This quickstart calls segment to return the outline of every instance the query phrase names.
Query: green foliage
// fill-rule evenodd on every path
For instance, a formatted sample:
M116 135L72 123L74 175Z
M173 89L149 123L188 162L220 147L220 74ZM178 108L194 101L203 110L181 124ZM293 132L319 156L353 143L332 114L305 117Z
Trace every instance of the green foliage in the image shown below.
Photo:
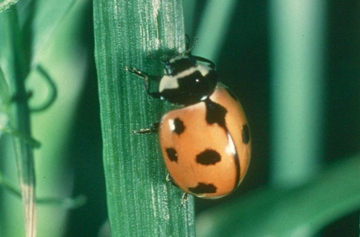
M34 236L37 228L38 236L96 236L102 224L109 220L112 236L195 236L195 222L198 236L324 236L319 231L331 223L359 209L358 181L359 177L359 156L342 159L359 151L358 136L359 124L358 82L360 57L352 53L359 45L359 34L352 18L358 15L343 3L329 4L329 21L326 31L337 36L324 40L323 15L314 8L309 12L305 5L279 4L271 8L272 15L268 17L268 3L260 1L202 1L184 0L184 8L181 0L130 1L126 0L95 0L92 8L89 0L38 0L0 1L0 236ZM240 99L247 114L253 138L253 158L248 174L238 191L220 200L196 200L200 215L194 220L194 197L181 208L182 192L165 181L167 172L161 157L156 135L134 135L133 130L148 127L172 106L150 98L145 92L144 81L125 71L125 66L134 67L154 75L163 73L158 59L183 52L185 48L185 33L199 40L192 53L216 61L221 81L230 86ZM299 179L299 186L279 187L270 182L276 174L293 175L295 170L302 175ZM306 94L297 92L297 100L309 104L303 111L288 97L277 97L279 92L295 96L291 89L299 83L304 75L307 80ZM280 77L271 78L272 72L294 73L290 81L286 75L281 86L277 82ZM277 51L284 53L277 57L285 63L282 67L270 55ZM290 137L299 138L305 134L307 145L291 141ZM276 110L283 112L278 118L291 118L287 120L275 119L270 123L268 117L274 116ZM278 153L288 152L276 167L277 149ZM315 71L308 70L299 63L299 55L308 55L301 61ZM307 115L312 126L306 126L300 115ZM274 136L275 129L282 129L284 135ZM297 15L289 14L285 6L290 7ZM284 184L290 184L289 176L283 177ZM275 98L281 98L277 104L268 104ZM273 19L291 25L286 28ZM268 37L277 34L283 41ZM314 71L320 80L311 80ZM86 196L69 199L85 192ZM280 10L289 20L282 20ZM294 33L291 40L286 30ZM319 153L310 153L314 146ZM288 132L295 127L300 132ZM280 145L274 150L274 140ZM35 199L35 172L37 178ZM38 208L35 216L35 200Z
M161 113L165 111L160 104L148 104L154 101L145 94L144 82L125 71L125 66L135 67L153 74L161 72L161 67L157 62L156 58L163 57L160 52L167 53L180 53L184 51L184 32L182 2L178 0L155 1L151 2L135 1L114 1L96 0L94 4L95 34L95 48L100 97L104 166L106 178L108 210L112 234L118 236L194 236L194 221L193 198L189 199L184 206L180 206L182 192L165 181L166 171L158 147L155 135L143 136L134 134L133 130L149 126L160 118Z
M198 218L197 227L199 236L220 236L224 234L228 236L307 236L313 236L327 224L332 222L345 215L358 209L360 205L360 196L358 190L360 175L360 161L359 156L354 156L332 165L312 181L299 187L285 189L269 187L263 188L241 198L235 202L230 202L219 208L214 209L205 213Z
M54 1L37 1L37 5L30 1L24 0L7 10L0 13L0 67L2 72L0 76L1 84L1 113L8 121L2 128L2 132L10 136L1 136L1 158L2 169L6 175L16 180L13 174L16 170L20 184L20 188L11 184L8 179L1 175L1 185L8 191L16 197L21 193L23 205L25 212L25 226L26 236L35 236L37 232L42 236L54 235L54 230L44 235L44 227L50 228L51 223L42 224L44 220L41 216L39 226L36 217L42 215L42 211L36 211L36 203L56 203L70 207L83 203L83 200L63 199L53 191L51 195L45 194L46 198L35 198L35 180L33 147L39 147L40 143L32 137L30 131L34 130L38 135L39 127L31 123L29 101L35 100L42 90L50 90L49 97L37 110L42 112L54 103L55 84L50 82L51 78L42 65L49 66L51 61L43 61L50 52L49 48L52 38L75 1L63 1L61 6L54 5ZM1 218L1 236L23 236L23 214L18 210L19 204L5 192L1 204L1 213L10 218ZM34 77L46 81L35 87L34 91L27 88L32 85ZM56 139L46 139L39 135L41 141L47 140L44 147L49 147L52 141L56 143ZM11 138L14 143L9 143L10 147L6 145L6 138ZM15 155L17 168L12 165ZM37 191L42 196L42 190L38 186ZM49 152L45 157L55 157ZM57 172L47 170L55 176ZM38 154L43 154L44 149L41 149ZM15 145L15 154L11 151ZM58 228L58 223L54 223L54 227ZM61 111L66 111L64 105ZM16 225L20 228L10 228ZM37 231L37 226L43 227ZM60 217L61 210L56 216ZM43 122L40 127L45 127ZM67 131L63 126L62 131ZM51 20L48 18L51 13ZM60 58L58 53L57 58ZM60 137L58 132L57 137Z
M3 34L7 33L4 37L4 39L0 45L0 52L6 52L0 55L0 59L8 63L6 66L0 65L3 72L2 79L4 82L5 74L12 75L8 77L9 90L14 96L14 103L7 105L9 106L7 114L10 126L15 128L5 129L5 131L11 134L17 133L19 135L24 133L24 137L30 137L30 119L29 110L27 102L27 95L24 84L25 78L28 72L28 66L24 55L21 51L23 44L21 37L21 31L18 24L17 12L11 10L9 13L0 15L0 31ZM34 158L31 146L18 136L13 136L17 163L18 176L20 184L24 209L26 234L28 236L36 236L36 213L35 190Z

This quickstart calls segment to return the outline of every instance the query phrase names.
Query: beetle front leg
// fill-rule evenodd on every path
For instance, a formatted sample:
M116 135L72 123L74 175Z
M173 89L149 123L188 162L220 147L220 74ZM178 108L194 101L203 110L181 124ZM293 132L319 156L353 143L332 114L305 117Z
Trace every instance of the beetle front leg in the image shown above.
M158 92L151 92L150 89L150 81L159 81L160 76L151 76L147 74L142 71L141 71L136 68L134 68L130 69L129 67L125 66L125 70L133 74L134 74L139 77L143 78L145 83L145 89L147 93L148 94L153 97L156 98L160 98L160 93Z

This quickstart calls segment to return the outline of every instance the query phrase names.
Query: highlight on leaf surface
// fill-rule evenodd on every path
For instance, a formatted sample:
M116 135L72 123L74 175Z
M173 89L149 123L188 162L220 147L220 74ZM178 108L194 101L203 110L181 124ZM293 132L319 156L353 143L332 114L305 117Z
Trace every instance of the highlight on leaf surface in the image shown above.
M14 5L19 1L17 0L5 0L1 2L0 5L0 13L7 10L13 5Z

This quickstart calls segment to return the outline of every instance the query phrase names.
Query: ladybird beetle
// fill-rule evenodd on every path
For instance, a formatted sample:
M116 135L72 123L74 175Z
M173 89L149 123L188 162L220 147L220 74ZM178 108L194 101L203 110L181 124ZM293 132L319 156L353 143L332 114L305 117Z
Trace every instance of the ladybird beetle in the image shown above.
M128 71L144 79L147 93L152 97L168 101L183 107L169 112L163 116L160 122L154 123L151 128L141 129L135 133L158 133L161 151L171 179L172 183L180 188L185 192L201 198L219 198L232 192L239 186L247 171L250 160L251 146L249 128L242 106L234 94L225 86L218 82L218 76L215 70L215 64L209 60L201 57L191 55L188 48L184 53L162 61L164 68L164 74L159 76L152 76L135 68L124 68ZM150 91L154 82L159 89L156 91Z

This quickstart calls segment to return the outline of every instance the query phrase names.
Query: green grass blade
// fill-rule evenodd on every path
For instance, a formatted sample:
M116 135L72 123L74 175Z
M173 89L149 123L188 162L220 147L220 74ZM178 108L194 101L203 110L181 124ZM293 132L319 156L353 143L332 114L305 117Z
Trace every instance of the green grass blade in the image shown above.
M360 161L359 156L355 156L337 163L330 167L310 183L297 188L286 189L274 188L268 187L243 197L233 203L229 203L218 208L209 211L201 215L198 220L198 236L278 236L278 237L315 235L322 227L360 208L359 182L360 178ZM219 216L223 217L219 220Z
M194 236L193 203L192 196L182 208L180 205L182 192L165 181L166 171L159 150L156 135L135 135L132 130L147 127L160 118L161 114L164 110L162 103L156 102L147 95L144 90L144 82L124 70L125 66L136 67L152 74L158 74L162 73L161 67L155 58L163 56L168 53L184 52L185 46L182 1L178 0L152 1L132 1L94 0L95 44L96 62L98 75L103 143L103 156L106 179L108 211L112 236Z
M325 1L302 1L297 3L279 0L269 1L269 25L270 49L269 59L270 73L269 77L271 114L270 118L271 152L270 182L274 185L285 187L300 185L310 179L317 173L323 163L325 134L323 130L325 126L326 116L325 110L327 102L326 96L327 76L325 72L326 50L326 24Z
M219 56L221 50L226 38L227 32L229 32L230 24L232 18L235 13L236 6L240 1L232 0L219 1L217 0L207 0L205 7L204 12L201 18L199 27L196 36L199 37L199 42L194 49L193 52L194 55L200 55L211 60L216 63Z
M6 81L5 78L4 74L0 66L0 112L7 113L8 111L7 112L9 105L11 99L9 98L11 97L10 94L8 86Z
M84 0L79 1L69 0L64 0L59 3L59 1L51 0L23 1L18 2L17 6L19 14L19 23L23 30L23 35L27 40L23 54L27 55L28 53L31 66L36 66L41 59L49 52L49 42L53 39L54 35L65 19L70 12L76 2L83 2Z
M21 50L23 49L23 45L20 28L19 27L17 13L14 9L10 11L2 14L0 21L1 22L0 29L1 34L6 35L0 43L0 51L5 53L0 54L0 59L7 62L2 64L6 67L1 66L4 70L4 74L7 72L10 92L15 95L14 100L9 109L9 125L21 134L29 137L31 136L30 127L30 119L29 110L27 102L27 95L24 82L27 72L27 63ZM33 156L32 146L25 142L17 136L13 136L15 147L18 174L20 185L25 216L25 224L26 236L36 236L36 212L35 189L34 155Z
M56 1L46 1L42 0L36 1L28 1L24 0L19 2L16 6L0 14L0 65L3 70L9 85L11 95L15 95L15 99L10 108L9 117L9 132L13 135L16 152L16 156L20 186L22 194L25 213L25 223L27 236L35 236L36 232L35 189L34 157L31 145L23 141L31 142L34 146L40 144L34 140L30 139L30 117L28 105L29 94L25 87L25 82L30 74L32 68L32 64L37 64L40 59L49 52L47 46L54 33L69 11L75 1L72 0L64 1L59 5ZM15 232L17 236L21 228L11 229L9 228L4 231ZM15 218L6 218L3 222L10 222ZM17 217L17 212L13 212L12 215Z
M38 177L37 184L37 193L39 200L38 221L38 236L66 237L67 227L73 212L58 205L40 205L40 203L50 203L44 197L68 198L73 195L75 178L74 163L78 164L81 158L68 150L75 140L81 140L73 129L78 125L79 107L89 73L88 65L90 54L83 48L87 45L84 33L87 29L84 24L92 19L90 15L91 11L87 10L90 2L86 0L79 0L68 12L63 6L63 2L47 0L53 4L39 4L39 11L44 11L40 15L54 12L57 8L65 13L64 17L57 14L52 15L60 17L48 22L58 25L35 29L38 34L48 35L49 41L45 40L41 55L37 55L36 63L44 68L56 86L57 95L56 99L49 108L39 113L32 113L32 128L34 132L34 136L42 141L42 148L35 151L37 173ZM44 79L44 74L34 65L32 72L28 79L28 89L34 92L30 102L30 110L42 104L47 98L52 89ZM85 157L90 160L102 158L97 156ZM90 205L85 205L82 209L87 210Z

